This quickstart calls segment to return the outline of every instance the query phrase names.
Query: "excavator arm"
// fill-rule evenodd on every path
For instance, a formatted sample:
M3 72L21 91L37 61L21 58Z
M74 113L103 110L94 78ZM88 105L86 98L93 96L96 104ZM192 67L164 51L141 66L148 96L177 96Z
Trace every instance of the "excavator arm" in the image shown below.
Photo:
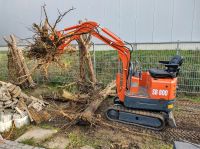
M92 21L88 21L77 25L66 28L63 30L57 32L58 35L62 43L59 47L58 49L61 53L63 51L65 47L69 45L71 42L71 41L79 39L82 34L86 34L89 33L93 36L104 42L106 44L118 51L118 61L122 63L122 74L118 71L117 75L116 76L116 80L117 94L120 100L120 101L124 101L126 89L127 89L127 80L129 68L131 54L130 56L130 50L127 48L122 40L110 31L108 29L100 27L101 26L97 23ZM104 35L101 34L103 33Z
M73 40L78 40L81 36L81 35L89 33L93 36L99 39L111 47L118 51L118 60L120 65L119 70L116 77L116 83L118 99L117 97L114 102L116 105L109 107L106 113L107 118L110 120L123 123L128 124L139 126L156 130L162 130L165 126L165 124L169 124L172 126L176 125L172 114L173 102L174 102L177 79L176 77L171 76L172 73L166 70L159 70L155 71L150 69L149 72L141 72L142 78L140 81L137 73L133 76L129 77L129 73L133 73L129 70L130 64L131 54L130 50L126 47L124 42L118 37L106 28L102 28L98 23L92 21L89 21L73 26L57 32L59 40L58 46L58 52L63 52L65 47L69 45ZM181 57L175 56L176 65L181 65L182 63ZM140 82L142 91L139 94ZM169 75L167 77L163 76L167 74ZM124 104L120 104L119 100L123 103ZM163 72L164 71L164 75L159 72ZM130 82L126 83L128 79ZM129 94L126 94L127 90ZM171 60L174 61L174 58Z

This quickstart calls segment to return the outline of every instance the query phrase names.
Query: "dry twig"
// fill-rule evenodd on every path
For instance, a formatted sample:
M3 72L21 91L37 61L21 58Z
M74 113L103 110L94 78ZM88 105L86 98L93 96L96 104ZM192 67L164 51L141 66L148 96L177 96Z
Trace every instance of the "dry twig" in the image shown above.
M30 49L27 55L30 59L37 60L39 65L34 68L39 68L44 75L45 80L49 79L48 78L48 70L49 66L51 63L55 63L59 66L63 68L65 66L61 61L61 55L65 52L71 53L76 51L75 48L70 45L62 51L59 50L60 45L62 45L64 41L67 37L61 39L58 35L56 28L57 24L62 20L64 16L74 9L75 8L72 8L67 11L61 14L59 10L59 15L58 17L53 25L50 24L48 16L46 10L46 5L42 6L42 7L45 17L45 18L44 22L39 24L33 23L32 29L34 33L33 37L33 43L32 43L28 46Z

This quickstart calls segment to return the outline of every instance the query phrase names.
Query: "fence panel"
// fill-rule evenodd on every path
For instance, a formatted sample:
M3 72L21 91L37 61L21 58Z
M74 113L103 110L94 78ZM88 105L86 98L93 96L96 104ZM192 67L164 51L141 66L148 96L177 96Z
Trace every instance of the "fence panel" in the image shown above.
M132 61L138 60L143 70L147 70L151 68L164 68L158 63L160 59L161 60L170 60L171 57L178 54L184 57L184 61L180 71L180 74L178 78L178 92L189 93L200 93L200 42L175 42L173 43L135 43L133 47L135 47L131 55L132 57ZM104 45L95 45L94 49L96 49L95 55L96 63L96 71L97 79L104 83L108 83L111 79L115 79L115 75L117 71L117 52L113 50L108 46Z
M168 43L136 43L132 44L133 46L133 51L131 55L132 57L132 61L138 60L143 70L147 70L150 68L164 68L157 62L160 60L169 60L173 55L179 54L184 57L184 61L178 79L178 85L179 87L178 92L191 93L200 93L200 42L178 42ZM92 60L94 65L94 69L96 73L97 80L105 84L109 83L111 80L115 79L115 75L117 71L118 66L117 65L118 56L117 51L112 49L107 45L97 44L92 46L90 50L91 52ZM62 84L65 83L69 83L77 80L79 75L79 54L78 52L71 55L67 54L64 54L61 59L62 63L64 63L66 67L62 68L55 64L51 65L49 69L49 83L58 83ZM6 50L0 50L0 80L7 80L7 61ZM43 82L43 77L40 72L36 71L33 75L34 80L39 83ZM30 69L35 65L35 61L26 60Z

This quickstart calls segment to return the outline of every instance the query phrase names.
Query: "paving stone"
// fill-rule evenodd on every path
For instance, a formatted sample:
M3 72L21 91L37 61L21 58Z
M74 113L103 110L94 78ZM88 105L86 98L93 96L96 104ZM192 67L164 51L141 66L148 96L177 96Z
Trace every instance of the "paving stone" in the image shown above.
M41 141L46 139L50 137L58 131L54 129L45 129L36 127L31 129L21 136L15 141L20 142L21 142L21 141L33 138L35 141Z
M174 141L174 149L200 149L200 144L195 144L188 142Z
M14 146L20 144L18 142L14 141L12 141L6 140L5 143L11 145L9 146Z
M12 149L21 148L20 145L15 145L17 146L9 146L9 149Z
M87 145L80 148L81 149L95 149L92 147Z
M26 145L21 143L15 142L17 141L3 140L3 143L0 144L0 149L44 149L46 148L41 148L28 145Z
M32 146L26 145L21 148L23 149L33 149L35 147Z
M59 149L65 149L66 147L67 146L68 146L70 142L68 138L65 136L59 135L57 136L56 136L49 141L47 142L45 142L44 146L50 149L56 149L54 148Z
M0 146L2 148L6 147L8 145L4 143L1 143Z

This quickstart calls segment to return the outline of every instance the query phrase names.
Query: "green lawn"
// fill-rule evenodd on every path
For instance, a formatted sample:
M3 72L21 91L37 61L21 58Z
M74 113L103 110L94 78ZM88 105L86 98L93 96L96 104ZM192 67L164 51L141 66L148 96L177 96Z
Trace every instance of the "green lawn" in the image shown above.
M3 51L1 51L0 54L0 71L1 69L0 74L0 80L7 80L7 52Z

